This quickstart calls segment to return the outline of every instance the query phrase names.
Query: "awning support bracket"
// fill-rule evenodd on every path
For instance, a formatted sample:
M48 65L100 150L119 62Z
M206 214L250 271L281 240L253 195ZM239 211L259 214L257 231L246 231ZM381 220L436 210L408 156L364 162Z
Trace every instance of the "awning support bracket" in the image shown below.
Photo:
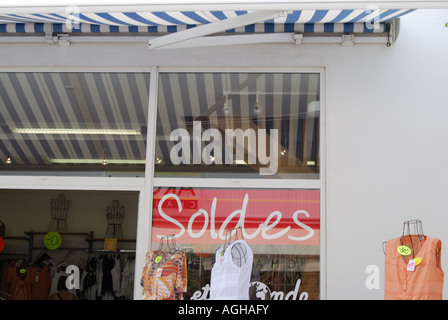
M54 35L53 32L53 25L51 24L44 24L44 26L45 40L47 44L57 44L61 46L69 46L70 44L70 35L65 33Z
M262 21L273 19L287 14L287 11L258 11L249 13L231 18L214 22L193 28L177 32L149 40L149 48L152 49L170 45L188 40L222 32L235 28L256 23Z

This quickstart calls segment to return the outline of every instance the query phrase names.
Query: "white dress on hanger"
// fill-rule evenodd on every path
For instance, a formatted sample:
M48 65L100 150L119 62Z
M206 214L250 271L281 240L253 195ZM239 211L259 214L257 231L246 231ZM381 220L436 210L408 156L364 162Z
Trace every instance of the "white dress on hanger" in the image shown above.
M229 244L227 248L222 247L216 251L215 263L211 271L210 290L210 300L249 300L249 290L253 261L253 254L251 249L245 240L237 240ZM224 255L222 253L225 248Z

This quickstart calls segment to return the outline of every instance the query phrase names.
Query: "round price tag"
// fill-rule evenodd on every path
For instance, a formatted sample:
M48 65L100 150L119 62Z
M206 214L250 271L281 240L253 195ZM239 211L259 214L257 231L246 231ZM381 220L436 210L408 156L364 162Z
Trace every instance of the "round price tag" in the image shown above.
M162 259L162 257L161 256L157 256L155 259L155 263L159 263Z
M46 248L50 250L54 250L60 247L61 243L62 243L62 239L61 235L57 232L49 232L45 235L44 239L44 243Z
M5 244L5 243L2 237L0 237L0 252L2 252L4 248Z
M397 250L399 254L400 254L404 256L410 255L412 251L411 250L409 247L402 245L403 246L399 246Z

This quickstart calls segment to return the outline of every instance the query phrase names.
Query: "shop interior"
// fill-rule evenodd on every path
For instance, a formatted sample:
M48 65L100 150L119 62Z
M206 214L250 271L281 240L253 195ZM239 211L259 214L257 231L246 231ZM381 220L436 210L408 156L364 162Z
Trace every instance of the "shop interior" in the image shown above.
M138 198L138 192L95 191L39 190L0 190L0 196L3 213L0 218L4 232L4 248L0 255L1 271L1 291L6 297L27 294L21 297L28 300L44 299L57 291L57 281L61 275L68 275L66 268L71 265L79 267L79 286L72 288L73 293L80 299L94 300L103 299L123 299L128 300L133 298L136 233ZM36 269L40 271L42 282L45 274L48 278L40 287L35 290L18 293L16 278L17 274L23 278L30 277ZM57 231L61 237L60 242L51 247L45 237L49 231ZM117 238L116 248L107 248L105 239ZM10 273L11 269L17 270L18 274ZM118 276L113 278L113 273Z

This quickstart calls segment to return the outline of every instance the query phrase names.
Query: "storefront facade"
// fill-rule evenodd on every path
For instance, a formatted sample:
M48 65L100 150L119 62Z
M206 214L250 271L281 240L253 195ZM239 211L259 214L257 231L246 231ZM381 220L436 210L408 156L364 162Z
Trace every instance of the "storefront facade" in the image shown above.
M69 37L53 32L51 39L34 35L5 33L0 44L0 68L3 130L0 187L6 210L21 212L0 217L7 227L4 253L23 252L23 246L6 236L19 236L26 230L47 230L50 214L44 207L61 192L72 201L68 231L94 231L94 238L102 238L107 225L104 208L118 198L128 208L119 249L135 252L133 299L142 299L141 273L146 263L145 254L164 245L176 246L188 253L189 285L185 299L207 299L216 250L235 234L226 233L237 228L254 253L251 289L252 299L383 299L382 269L385 261L380 243L401 233L401 222L417 217L423 220L426 230L444 240L440 222L443 210L444 152L433 143L444 136L443 88L446 84L443 54L447 46L446 9L421 9L402 15L399 36L389 47L390 32L379 33L348 45L340 34L328 40L320 35L298 43L266 43L227 45L200 45L184 48L148 48L148 36L72 33ZM16 131L36 124L65 129L131 129L137 132L49 133ZM32 205L19 204L25 199L33 200L40 212L31 215ZM435 37L414 39L431 29ZM160 37L152 37L154 46L161 45ZM102 249L102 240L97 240L93 249ZM426 165L426 156L431 156L431 168ZM426 152L416 152L416 144Z

